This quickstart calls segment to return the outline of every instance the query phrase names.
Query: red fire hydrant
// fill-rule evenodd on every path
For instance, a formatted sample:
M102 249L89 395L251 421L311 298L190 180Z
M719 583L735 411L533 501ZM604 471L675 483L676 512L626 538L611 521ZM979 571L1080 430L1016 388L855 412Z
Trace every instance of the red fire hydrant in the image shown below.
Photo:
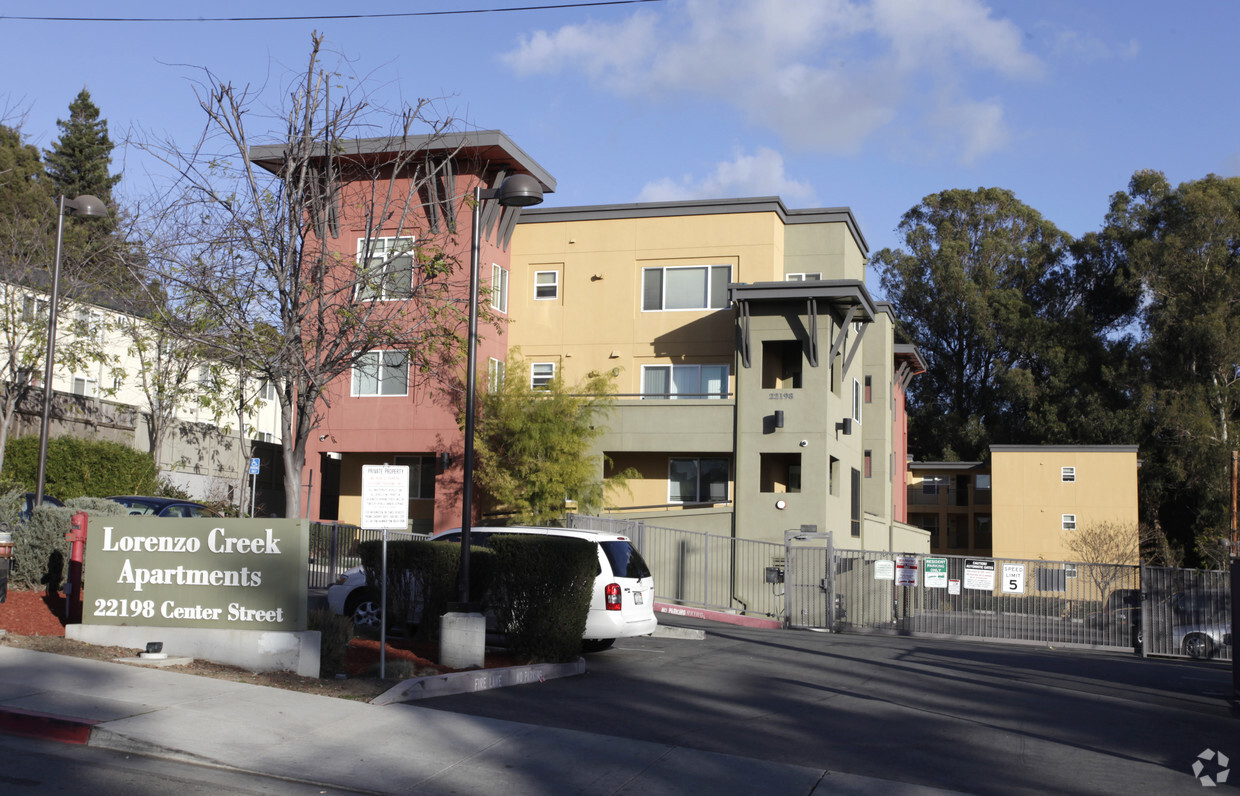
M71 531L65 536L71 543L68 581L65 586L65 616L67 621L80 623L82 619L82 577L85 546L87 537L88 517L87 512L75 512L71 518Z

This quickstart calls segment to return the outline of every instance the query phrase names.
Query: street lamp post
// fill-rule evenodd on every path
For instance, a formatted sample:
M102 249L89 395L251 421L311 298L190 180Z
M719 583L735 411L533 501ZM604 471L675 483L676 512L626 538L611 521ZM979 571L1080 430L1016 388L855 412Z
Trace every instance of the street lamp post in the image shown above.
M107 209L103 201L94 196L85 194L68 201L64 195L58 197L58 219L55 255L48 312L48 325L43 386L43 406L40 435L35 505L42 505L45 485L47 452L53 394L52 384L55 338L57 329L58 301L64 218L66 213L91 217L107 216Z
M501 206L525 207L541 203L543 199L541 186L534 177L524 174L514 174L505 179L497 189L483 189L480 184L474 188L472 223L469 322L469 334L467 346L467 369L465 391L464 456L463 467L461 543L459 585L459 602L462 609L470 604L469 570L470 566L470 538L472 523L472 513L476 395L476 377L478 306L480 259L481 205L484 200L495 199Z

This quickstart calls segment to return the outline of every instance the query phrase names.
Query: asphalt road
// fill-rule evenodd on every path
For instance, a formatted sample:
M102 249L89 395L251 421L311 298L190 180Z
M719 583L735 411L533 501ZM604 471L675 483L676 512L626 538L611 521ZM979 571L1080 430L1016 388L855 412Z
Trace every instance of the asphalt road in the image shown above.
M676 619L677 625L706 629L705 641L646 637L619 641L612 650L587 656L586 675L519 687L424 700L421 707L666 743L979 794L1046 793L1201 793L1201 787L1190 768L1204 750L1222 751L1240 767L1240 709L1230 700L1231 672L1224 664L1142 659L1129 654L886 636L759 630ZM1218 762L1209 762L1202 773L1216 774ZM1240 782L1240 770L1228 785Z

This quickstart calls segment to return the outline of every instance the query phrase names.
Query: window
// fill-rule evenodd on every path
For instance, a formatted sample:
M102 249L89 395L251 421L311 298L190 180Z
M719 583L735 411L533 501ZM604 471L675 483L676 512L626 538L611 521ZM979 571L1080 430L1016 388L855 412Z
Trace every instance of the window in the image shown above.
M558 298L558 285L559 271L536 271L534 275L535 281L535 292L534 296L535 300L550 300Z
M866 375L864 378L864 403L868 404L872 403L872 376Z
M991 476L988 474L978 474L975 476L974 489L974 504L979 506L991 504Z
M49 304L48 299L34 296L26 296L23 300L23 322L29 323L38 322L44 323L48 320Z
M1066 466L1061 468L1061 481L1066 483L1071 482L1075 482L1075 467L1071 466Z
M554 379L556 366L554 362L536 362L531 364L531 388L536 389L546 389Z
M840 494L840 473L840 460L832 455L829 459L829 494L834 496Z
M435 499L435 474L436 470L435 457L431 455L416 455L412 456L394 456L394 464L399 465L409 466L409 499Z
M261 384L259 390L259 398L266 402L275 401L277 397L276 388L274 384L270 380L264 379Z
M1062 514L1062 530L1069 531L1076 529L1076 514Z
M73 379L72 394L92 398L97 397L99 393L97 380L85 377L75 376Z
M1054 569L1041 567L1035 570L1036 580L1036 587L1038 591L1067 592L1067 575L1065 570L1061 568Z
M487 392L498 392L503 386L505 374L505 362L494 358L489 358L488 365L488 373Z
M859 424L862 416L862 389L860 381L853 379L853 420Z
M861 537L861 472L852 467L851 472L851 493L850 516L850 533L852 537L857 538Z
M402 396L408 393L408 357L406 353L397 351L372 351L362 355L354 365L352 377L352 396Z
M866 478L872 478L872 450L864 450L863 467L863 476Z
M922 485L922 494L929 495L938 495L940 488L946 489L949 485L948 477L944 475L927 475L922 478L921 487Z
M253 438L257 441L269 443L274 443L274 435L270 432L265 432L259 431L254 433Z
M508 305L508 286L509 272L497 264L493 264L493 269L491 291L491 307L500 312L507 313Z
M392 300L412 297L413 246L415 241L412 237L370 238L371 250L368 257L366 250L367 238L359 239L359 270L355 296L359 300Z
M992 517L983 515L976 515L975 520L973 543L974 550L982 551L989 551L992 546Z
M693 503L722 502L728 500L728 486L729 464L727 459L717 458L671 458L669 462L669 490L668 497L669 503Z
M644 398L664 399L723 398L727 397L729 382L729 365L643 365L642 370L642 392Z
M720 309L727 306L727 286L731 277L731 266L727 265L648 268L643 269L643 287L642 310L649 311Z
M810 272L806 273L791 273L786 275L786 281L808 281L821 280L822 278L821 272Z

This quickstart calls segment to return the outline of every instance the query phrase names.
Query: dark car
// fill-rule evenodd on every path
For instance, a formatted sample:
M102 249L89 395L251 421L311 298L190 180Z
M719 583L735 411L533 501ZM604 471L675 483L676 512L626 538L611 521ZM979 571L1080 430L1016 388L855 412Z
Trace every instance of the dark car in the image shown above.
M222 516L200 503L170 498L143 496L113 496L108 498L128 508L130 515L153 516L164 518L204 517L211 518Z
M29 492L24 494L24 507L20 514L22 522L30 519L35 503L36 493ZM64 507L65 504L60 500L44 493L43 498L43 504L58 507Z
M1123 588L1112 591L1103 605L1103 611L1088 617L1088 621L1096 627L1104 635L1103 644L1130 644L1139 649L1142 642L1141 594L1139 589L1131 589Z

